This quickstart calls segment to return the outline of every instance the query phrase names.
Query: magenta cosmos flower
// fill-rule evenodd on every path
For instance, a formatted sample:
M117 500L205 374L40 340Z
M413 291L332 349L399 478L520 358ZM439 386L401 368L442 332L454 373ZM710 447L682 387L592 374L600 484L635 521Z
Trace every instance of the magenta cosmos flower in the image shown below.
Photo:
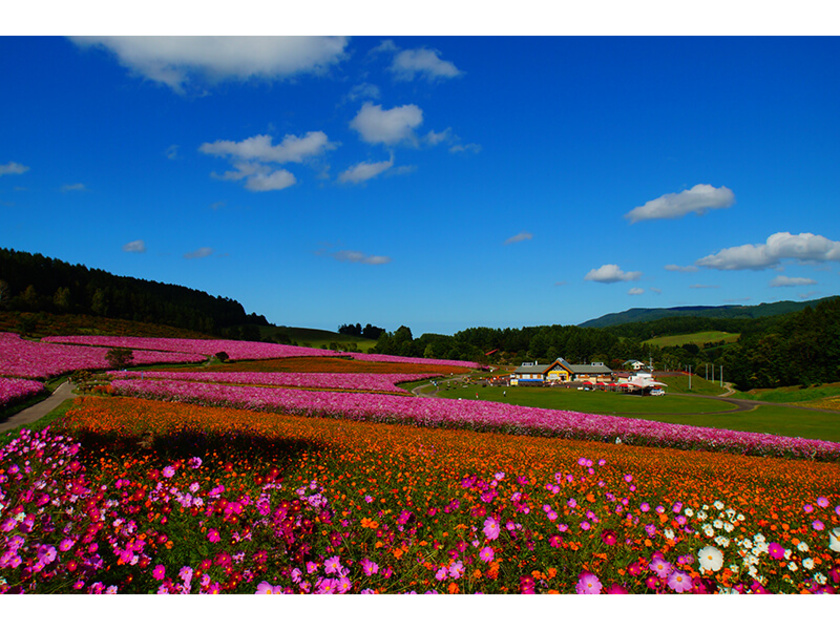
M602 590L602 584L596 575L588 572L584 572L580 574L579 579L576 585L576 593L581 594L600 594Z
M774 542L769 545L768 549L768 553L772 558L777 559L782 559L785 554L785 549L778 543Z
M494 558L494 551L491 547L487 546L482 548L479 553L479 557L482 561L487 563L491 562Z
M277 594L281 592L279 588L272 585L266 581L262 581L257 587L256 594Z
M158 580L162 580L165 576L165 566L161 564L157 564L153 570L152 574L154 578Z
M220 535L217 529L210 529L207 534L207 538L210 542L215 543L219 542L221 539Z

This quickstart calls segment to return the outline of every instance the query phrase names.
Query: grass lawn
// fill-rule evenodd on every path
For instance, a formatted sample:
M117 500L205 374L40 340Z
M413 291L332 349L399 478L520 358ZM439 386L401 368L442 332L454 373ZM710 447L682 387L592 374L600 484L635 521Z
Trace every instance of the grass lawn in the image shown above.
M724 411L734 406L725 399L714 400L681 396L644 397L597 391L586 392L573 389L512 387L506 388L470 385L441 390L438 395L445 398L475 398L477 393L478 399L532 407L646 419L669 423L730 429L734 430L840 442L840 415L802 408L759 406L751 411L707 415L703 413ZM691 389L696 393L705 393Z
M820 385L814 385L807 387L793 386L770 389L756 389L745 392L739 392L734 396L742 399L784 403L795 403L808 402L827 398L840 396L840 382Z

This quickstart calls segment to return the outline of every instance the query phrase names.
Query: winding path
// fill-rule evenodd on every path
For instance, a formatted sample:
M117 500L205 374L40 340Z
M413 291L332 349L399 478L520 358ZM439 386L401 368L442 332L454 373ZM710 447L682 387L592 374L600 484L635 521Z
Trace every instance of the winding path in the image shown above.
M74 384L68 380L61 384L48 398L17 413L4 420L0 420L0 431L6 431L38 420L57 407L63 402L77 396L74 392Z

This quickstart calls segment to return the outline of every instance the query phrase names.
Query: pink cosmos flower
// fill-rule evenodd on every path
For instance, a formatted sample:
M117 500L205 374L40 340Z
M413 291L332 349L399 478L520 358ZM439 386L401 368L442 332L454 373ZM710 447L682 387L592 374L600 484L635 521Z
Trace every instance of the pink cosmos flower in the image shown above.
M485 520L484 525L483 532L488 540L494 540L498 538L500 532L499 523L493 518L491 517Z
M441 566L438 570L435 575L435 578L440 581L442 581L446 579L448 572L447 568L443 566Z
M215 543L220 542L221 538L217 529L213 528L207 532L207 538L210 542Z
M378 564L366 558L361 561L361 564L365 575L370 576L379 572L379 568Z
M668 578L667 585L673 590L678 593L680 593L691 590L694 587L690 575L681 571L674 571Z
M812 522L812 526L815 531L822 531L824 530L824 526L823 522L818 519L817 519Z
M340 573L342 566L340 560L338 556L334 556L327 559L324 564L325 572L326 574Z
M265 581L262 581L257 587L256 594L276 594L280 592L276 587Z
M488 563L493 560L495 555L492 547L486 546L480 550L479 554L479 558L484 562Z
M807 514L811 514L814 510L813 506L809 504L805 504L803 507L803 511Z
M671 572L672 566L671 564L663 559L655 559L649 566L651 570L655 573L661 578L666 578L669 574Z
M159 580L163 580L165 576L165 566L161 564L157 564L153 570L152 574L155 579Z
M584 572L580 574L579 579L576 585L576 593L581 594L600 594L603 588L602 584L596 575L588 572Z
M171 466L167 466L163 469L162 473L165 478L169 478L173 477L175 473L175 469Z

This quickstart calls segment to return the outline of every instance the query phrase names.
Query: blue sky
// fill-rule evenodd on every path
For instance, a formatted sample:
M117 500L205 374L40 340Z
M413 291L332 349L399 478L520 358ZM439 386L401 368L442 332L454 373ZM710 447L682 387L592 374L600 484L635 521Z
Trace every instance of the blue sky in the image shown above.
M575 323L628 308L759 303L840 295L840 116L840 41L835 37L433 37L375 36L276 39L0 37L0 217L0 247L38 253L123 275L188 286L234 299L277 324L334 330L344 322L449 334L473 326L510 327Z

